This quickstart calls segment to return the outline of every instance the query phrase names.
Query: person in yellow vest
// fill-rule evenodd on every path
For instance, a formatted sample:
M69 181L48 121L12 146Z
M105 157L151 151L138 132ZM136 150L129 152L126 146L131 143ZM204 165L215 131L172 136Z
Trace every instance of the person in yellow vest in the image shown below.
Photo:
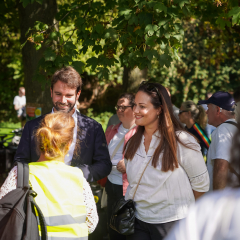
M94 231L98 222L98 218L96 206L92 192L90 187L83 175L82 170L78 168L65 165L64 158L70 147L73 137L75 123L72 117L66 113L59 112L46 115L42 122L40 127L36 132L37 145L40 152L40 159L36 162L29 163L29 178L30 184L37 195L35 200L42 211L46 222L48 235L48 239L60 239L65 240L69 239L84 240L88 239L88 234ZM17 188L17 167L15 166L10 172L0 190L0 199L9 192Z

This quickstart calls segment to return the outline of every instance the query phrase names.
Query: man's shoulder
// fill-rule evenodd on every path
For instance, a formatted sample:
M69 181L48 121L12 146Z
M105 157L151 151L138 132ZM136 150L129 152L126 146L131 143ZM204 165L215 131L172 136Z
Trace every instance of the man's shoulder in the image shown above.
M33 128L34 127L39 126L40 123L47 114L46 114L44 115L43 115L34 119L33 119L29 121L27 121L26 125L29 127Z
M223 122L220 126L215 129L213 133L220 133L225 134L230 133L234 134L237 130L237 127L235 125L227 123L229 122L233 122L236 123L236 121L232 120L228 120L230 121Z
M85 125L86 124L90 124L89 127L93 125L96 126L101 126L101 124L95 120L87 116L82 114L83 113L77 112L78 119Z

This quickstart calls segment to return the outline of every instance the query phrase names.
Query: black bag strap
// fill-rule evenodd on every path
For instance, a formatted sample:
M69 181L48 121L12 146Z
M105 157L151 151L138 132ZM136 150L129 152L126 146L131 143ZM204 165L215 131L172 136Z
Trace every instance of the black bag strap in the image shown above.
M23 187L29 188L29 193L31 197L31 201L32 207L34 207L38 214L41 232L41 240L46 240L48 239L46 225L45 221L44 216L41 210L33 198L37 196L37 193L30 188L29 184L29 168L28 164L20 162L18 162L14 165L17 165L17 188L25 188Z
M230 172L237 176L237 177L240 182L240 176L236 171L231 165L231 163L229 163L229 168ZM239 130L239 127L237 123L232 121L227 121L229 122L223 122L229 124L236 126Z
M229 124L236 126L239 130L239 127L237 123L235 122L230 121L228 122L223 122Z
M33 208L34 206L36 211L37 211L39 219L40 226L41 232L41 240L48 240L48 237L47 232L45 219L41 210L35 201L34 198L37 194L32 189L30 194L32 197L31 201Z
M17 167L17 188L24 188L24 187L28 188L29 186L29 168L28 164L20 162L18 162L16 163Z

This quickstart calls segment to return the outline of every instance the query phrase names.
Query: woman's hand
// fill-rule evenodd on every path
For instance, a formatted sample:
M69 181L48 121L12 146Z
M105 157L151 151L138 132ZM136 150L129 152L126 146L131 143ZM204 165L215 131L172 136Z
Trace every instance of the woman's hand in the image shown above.
M117 170L122 173L124 173L122 174L126 173L126 169L124 161L124 159L123 159L119 161L117 165Z

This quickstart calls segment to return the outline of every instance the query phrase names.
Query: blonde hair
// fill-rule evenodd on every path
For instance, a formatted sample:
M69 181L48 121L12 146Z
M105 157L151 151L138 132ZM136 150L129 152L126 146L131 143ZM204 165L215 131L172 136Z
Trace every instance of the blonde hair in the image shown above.
M204 130L207 124L207 117L206 113L204 109L201 105L197 105L192 101L186 101L182 103L182 106L183 110L190 111L191 113L191 115L195 122L196 122L201 126Z
M74 128L75 124L72 116L67 113L57 112L58 113L47 114L42 121L39 128L35 134L37 142L38 150L43 153L46 159L51 160L56 158L65 156L69 148L69 143L72 141L73 137Z

